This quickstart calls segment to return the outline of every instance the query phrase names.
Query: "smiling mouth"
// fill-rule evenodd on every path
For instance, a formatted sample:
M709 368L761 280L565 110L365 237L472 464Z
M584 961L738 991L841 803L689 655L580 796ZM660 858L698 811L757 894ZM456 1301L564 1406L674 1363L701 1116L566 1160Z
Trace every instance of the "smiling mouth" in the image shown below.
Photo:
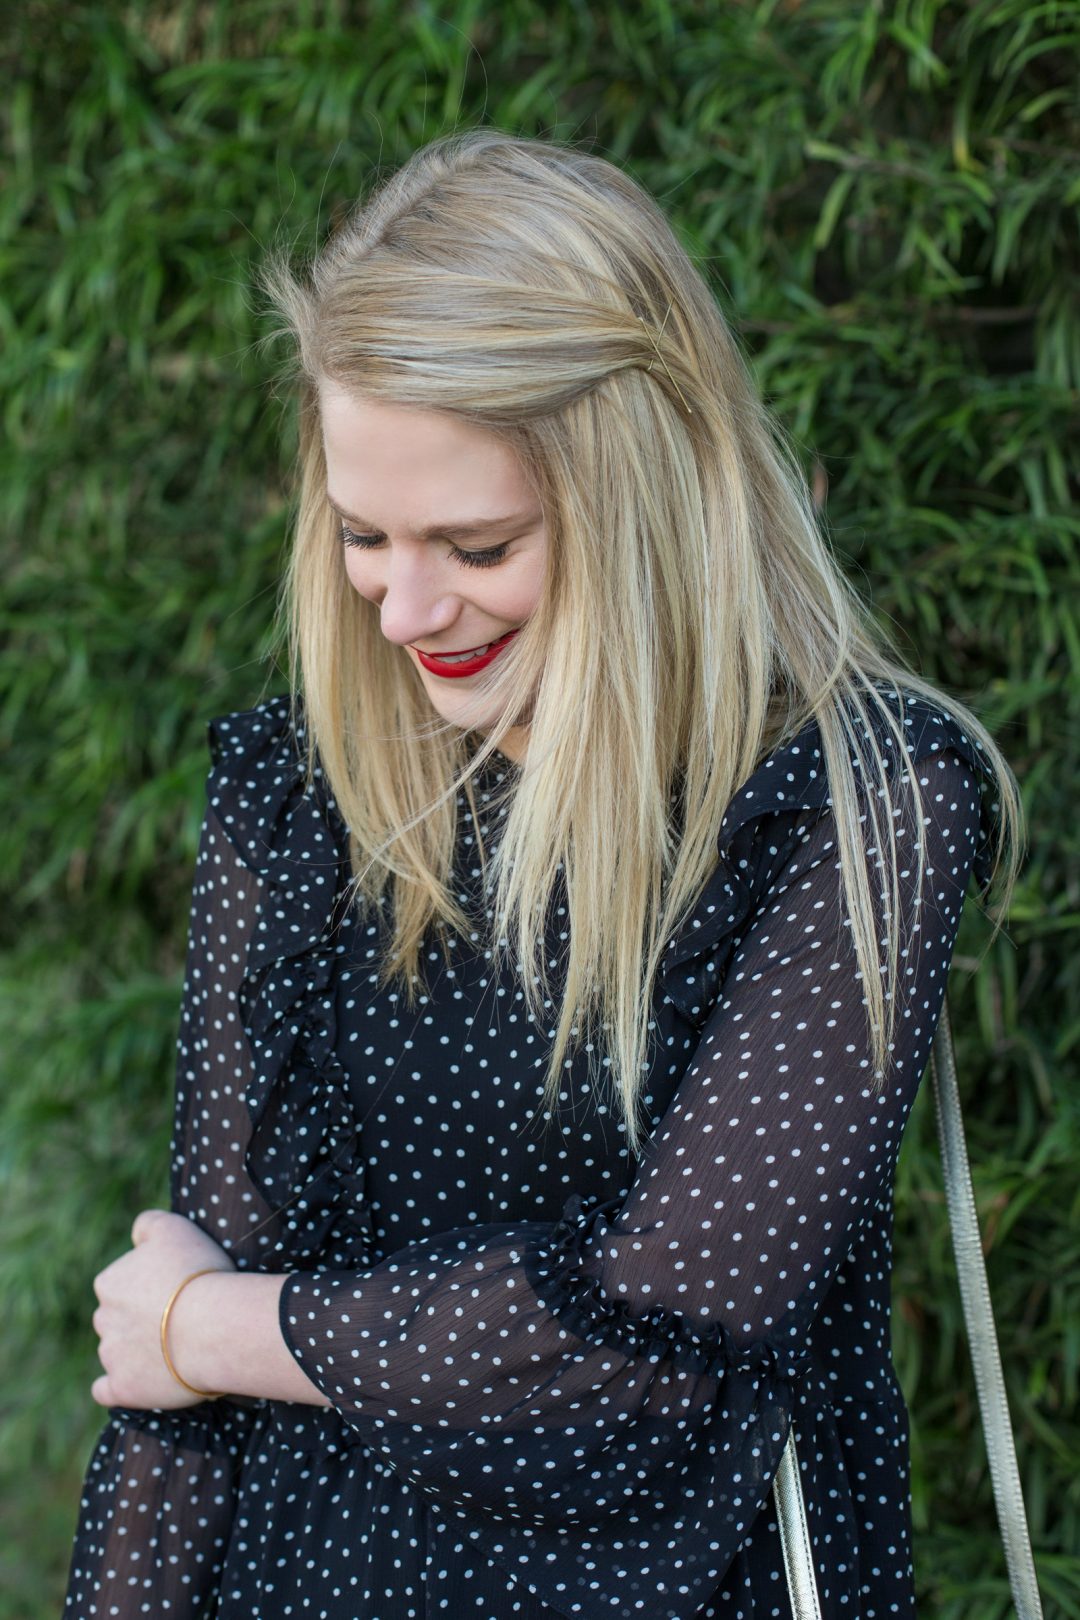
M412 649L429 658L448 663L464 661L482 656L487 653L499 643L507 639L512 632L506 632L485 644L473 648L451 652L439 652L416 647Z
M449 679L473 676L486 668L519 633L520 627L516 627L481 647L462 652L439 654L428 653L417 647L412 648L416 653L422 667L431 674Z

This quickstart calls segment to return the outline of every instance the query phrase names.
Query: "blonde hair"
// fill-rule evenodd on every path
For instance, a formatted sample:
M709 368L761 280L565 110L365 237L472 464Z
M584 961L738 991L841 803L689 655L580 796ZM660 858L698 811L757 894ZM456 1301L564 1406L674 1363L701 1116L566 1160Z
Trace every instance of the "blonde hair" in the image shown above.
M470 780L508 727L529 720L527 753L507 801L500 849L480 852L493 894L492 949L513 954L529 1011L543 1029L554 1005L543 944L552 893L563 882L569 945L543 1100L554 1114L570 1051L604 1052L631 1152L644 1140L637 1113L648 1064L651 990L662 953L717 865L720 818L735 792L767 754L815 717L820 727L853 939L863 980L875 1079L883 1085L894 1031L899 930L883 966L864 840L871 833L887 917L903 915L891 799L882 751L866 741L862 805L850 760L875 706L907 768L904 729L871 681L902 684L948 709L992 760L1001 809L993 875L1006 865L1005 907L1016 873L1021 804L1009 766L976 716L903 667L831 557L792 445L761 399L727 322L655 201L613 163L576 149L484 128L446 136L420 149L352 214L299 278L280 249L269 256L262 278L292 349L301 397L298 518L281 596L294 702L303 699L310 779L317 757L349 830L355 897L379 905L389 891L394 926L380 981L398 980L414 1006L425 934L475 931L450 888L459 791L477 820ZM544 509L550 543L543 599L514 642L480 680L502 717L485 738L438 721L412 662L380 634L378 608L347 583L338 520L328 504L316 388L324 378L367 400L448 412L489 430L512 448Z

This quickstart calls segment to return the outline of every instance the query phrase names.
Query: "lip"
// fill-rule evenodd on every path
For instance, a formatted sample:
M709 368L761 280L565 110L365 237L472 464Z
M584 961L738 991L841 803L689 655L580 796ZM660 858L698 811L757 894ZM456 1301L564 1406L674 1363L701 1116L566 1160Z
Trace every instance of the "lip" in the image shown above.
M474 658L452 663L447 663L417 648L413 648L423 668L429 672L444 678L454 679L471 676L488 666L520 631L518 627L497 638L490 646L487 652Z

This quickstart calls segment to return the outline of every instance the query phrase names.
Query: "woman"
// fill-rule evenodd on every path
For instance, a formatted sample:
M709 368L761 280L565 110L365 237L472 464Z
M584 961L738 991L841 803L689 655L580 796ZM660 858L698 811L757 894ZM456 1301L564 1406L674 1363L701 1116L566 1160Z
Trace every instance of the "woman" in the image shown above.
M294 345L302 407L300 502L287 584L291 692L210 723L212 766L195 885L178 1062L170 1211L142 1211L128 1251L95 1278L102 1373L90 1391L110 1415L87 1474L67 1614L405 1620L413 1616L755 1617L788 1613L770 1485L791 1424L796 1430L826 1615L912 1614L906 1413L889 1358L889 1236L895 1156L935 1028L968 880L1013 882L1020 807L1008 766L977 719L904 669L841 580L797 468L703 282L653 202L605 160L482 129L422 149L337 232L302 283L276 260L266 279Z

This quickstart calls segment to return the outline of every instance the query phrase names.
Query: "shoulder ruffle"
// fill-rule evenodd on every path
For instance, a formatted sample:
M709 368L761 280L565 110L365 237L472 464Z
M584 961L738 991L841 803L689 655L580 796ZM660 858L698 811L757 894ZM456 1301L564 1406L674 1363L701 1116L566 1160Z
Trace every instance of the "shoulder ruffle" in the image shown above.
M780 812L824 812L832 806L818 723L812 719L788 742L782 745L760 764L732 798L719 826L717 866L695 905L669 943L658 973L663 989L689 1021L700 1027L715 1001L730 948L754 901L747 875L760 822ZM972 768L981 791L981 827L973 868L979 893L989 885L1000 805L993 793L995 779L987 753L943 707L905 688L901 692L907 744L914 760L948 749L956 752ZM875 730L890 775L897 769L898 755L892 734L882 722ZM901 710L896 688L884 682L874 683L899 718ZM861 753L851 753L854 771L861 771L865 762Z
M239 998L241 1020L252 1052L253 1074L245 1096L251 1128L244 1164L252 1181L272 1209L287 1209L281 1242L292 1264L319 1259L342 1243L357 1263L363 1263L372 1225L346 1078L336 1056L335 960L337 934L348 904L348 834L320 770L310 791L305 786L303 711L294 726L288 697L280 695L252 709L220 716L207 723L211 761L206 797L242 862L259 878L262 887L258 921L249 943Z

